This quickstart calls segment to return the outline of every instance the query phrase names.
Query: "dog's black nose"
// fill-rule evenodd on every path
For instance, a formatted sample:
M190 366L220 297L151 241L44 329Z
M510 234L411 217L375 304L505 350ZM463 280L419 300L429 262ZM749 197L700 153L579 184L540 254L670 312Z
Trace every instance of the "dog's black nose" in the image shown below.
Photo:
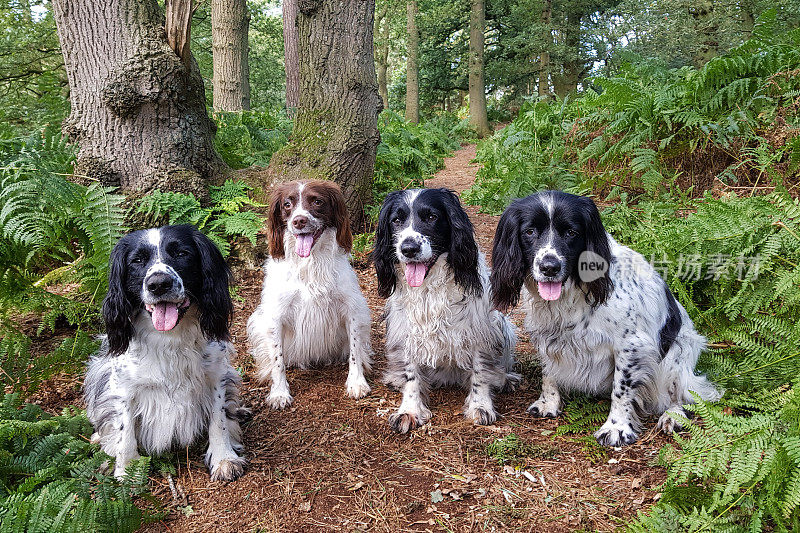
M552 255L548 255L543 257L540 263L539 269L544 276L551 277L557 276L560 272L562 267L561 261L556 257Z
M145 282L146 288L148 292L155 296L160 296L173 289L173 281L172 277L165 273L161 272L157 272L150 275Z
M308 222L308 218L304 216L300 215L297 216L295 216L292 220L292 226L299 230L305 228Z
M416 240L412 239L405 239L401 244L400 248L401 252L405 257L409 258L413 258L417 256L421 250L421 246Z

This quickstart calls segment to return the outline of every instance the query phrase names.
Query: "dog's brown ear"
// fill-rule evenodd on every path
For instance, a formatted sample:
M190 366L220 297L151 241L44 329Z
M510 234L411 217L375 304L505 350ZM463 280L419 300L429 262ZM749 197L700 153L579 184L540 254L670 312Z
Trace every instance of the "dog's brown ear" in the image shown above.
M339 185L334 182L324 182L327 190L330 201L333 217L337 230L336 238L339 245L349 253L352 249L353 239L350 224L350 220L344 196Z
M285 257L284 242L284 235L285 227L282 217L282 207L287 189L286 185L284 184L275 187L272 192L269 204L269 215L267 223L269 238L269 250L270 256L274 259L282 259Z

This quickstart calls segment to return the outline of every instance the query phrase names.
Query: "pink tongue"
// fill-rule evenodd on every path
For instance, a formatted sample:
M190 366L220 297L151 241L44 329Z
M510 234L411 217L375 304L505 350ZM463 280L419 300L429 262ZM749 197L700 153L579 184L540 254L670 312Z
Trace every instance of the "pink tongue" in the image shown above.
M405 266L405 276L408 283L411 287L419 287L423 283L427 270L427 266L422 263L407 263Z
M314 237L310 234L296 235L296 247L295 251L297 255L304 258L309 256L314 242Z
M169 331L173 329L177 323L178 319L178 308L176 303L166 302L162 302L155 304L151 316L151 317L154 328L158 331Z
M556 300L560 297L562 286L561 282L537 282L539 295L544 299L551 301Z

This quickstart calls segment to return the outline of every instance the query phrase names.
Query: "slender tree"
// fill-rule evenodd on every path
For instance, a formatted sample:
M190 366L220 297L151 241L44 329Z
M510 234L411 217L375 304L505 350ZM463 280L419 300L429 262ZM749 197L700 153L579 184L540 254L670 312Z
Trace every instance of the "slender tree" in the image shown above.
M419 52L419 31L416 20L418 9L417 0L408 0L407 5L407 51L405 116L406 120L413 123L419 123L419 66L418 62Z
M390 44L390 34L389 5L386 1L376 14L374 31L376 35L381 37L376 40L375 52L376 56L377 82L384 109L389 109L388 83L388 60Z
M291 117L299 105L299 67L299 40L297 23L298 9L298 0L283 0L282 4L283 16L284 58L284 63L286 78L286 107Z
M330 0L303 0L298 7L300 100L290 142L274 154L260 185L265 192L277 181L314 178L334 180L341 185L347 201L353 223L359 228L364 222L364 207L371 199L371 184L377 146L380 140L377 128L377 117L382 105L378 92L373 53L374 2L357 0L334 1Z
M215 111L241 111L250 109L250 96L248 50L248 34L250 17L245 0L211 0L211 18L213 59L213 106Z
M479 137L487 136L491 131L488 124L484 77L484 41L485 11L484 0L470 0L471 4L470 18L469 61L469 122L475 129Z
M541 97L550 95L550 84L549 80L550 70L550 48L552 45L552 30L551 26L552 4L552 0L543 0L541 20L543 28L542 37L542 50L539 57L538 94Z
M156 189L185 191L204 197L208 180L217 179L226 168L214 151L213 140L215 125L206 112L203 80L189 49L189 34L192 9L190 0L166 0L166 19L155 0L53 0L53 8L70 87L71 111L63 126L64 131L79 145L75 173L107 184L119 186L126 192L146 191Z

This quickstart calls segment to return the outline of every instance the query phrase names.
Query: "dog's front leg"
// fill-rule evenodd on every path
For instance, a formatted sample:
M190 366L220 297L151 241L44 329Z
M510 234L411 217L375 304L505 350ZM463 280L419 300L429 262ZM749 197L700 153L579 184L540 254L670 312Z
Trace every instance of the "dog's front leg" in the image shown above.
M280 410L290 406L293 402L286 374L285 362L283 350L283 330L282 325L279 320L276 320L271 329L271 334L268 340L268 353L271 383L270 395L267 398L267 403L274 409Z
M415 428L423 425L431 418L432 414L425 404L424 399L427 395L427 385L423 379L418 365L407 360L404 371L403 397L398 410L389 417L389 424L397 433L406 433Z
M539 398L528 407L527 412L535 417L555 418L561 415L560 406L561 402L559 390L555 380L551 376L543 375L542 382L542 390Z
M131 461L140 457L138 451L138 444L136 439L135 428L128 404L124 401L120 401L117 408L118 414L116 432L114 439L114 453L115 461L114 476L120 480L126 473L126 469Z
M616 447L630 444L638 440L638 416L633 405L637 400L637 388L641 385L631 378L630 361L618 354L615 358L615 369L610 412L606 421L594 435L598 442L602 445Z
M474 358L472 369L470 371L470 377L469 392L465 402L464 411L465 416L473 420L476 424L483 425L492 425L496 420L497 416L493 406L492 392L490 384L491 370L485 360L485 356L479 355Z
M205 455L205 461L211 475L211 480L231 481L242 475L246 462L245 458L238 455L235 448L241 449L241 431L237 417L243 409L239 408L238 401L227 401L228 396L238 397L237 391L227 391L228 388L238 386L238 380L234 377L226 376L219 380L214 392L214 400L209 422L209 446ZM232 368L229 372L235 372Z
M370 327L370 317L365 301L362 309L351 309L348 325L349 339L349 370L346 385L347 395L356 399L364 397L370 393L371 389L366 380L364 373L369 370L371 364Z

